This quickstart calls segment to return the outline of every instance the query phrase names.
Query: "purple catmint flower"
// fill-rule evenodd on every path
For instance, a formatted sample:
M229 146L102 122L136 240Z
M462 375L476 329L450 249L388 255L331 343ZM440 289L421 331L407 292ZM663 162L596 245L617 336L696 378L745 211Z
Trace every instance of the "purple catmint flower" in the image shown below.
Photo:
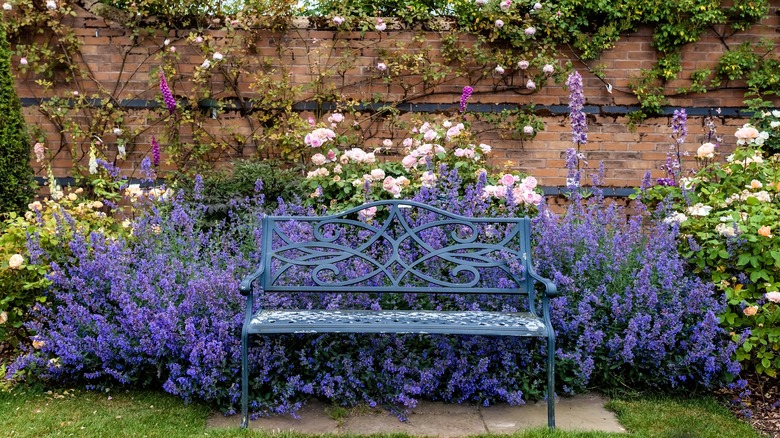
M587 143L587 122L585 114L583 111L584 103L584 96L582 78L579 72L575 71L568 76L566 84L570 92L569 106L570 110L570 120L572 131L572 140L574 144L578 146Z
M160 81L159 85L164 102L171 115L175 113L176 105L176 101L172 94L165 77L164 71L161 68L160 73Z
M153 164L155 167L159 166L160 158L160 146L158 142L154 136L153 136L151 141L152 151L151 150L152 156Z
M463 113L465 112L468 99L470 98L473 92L473 88L470 86L465 86L463 88L460 100L460 112Z
M675 141L675 143L680 144L684 143L687 136L687 114L685 109L679 109L674 111L671 125L672 131L672 137Z

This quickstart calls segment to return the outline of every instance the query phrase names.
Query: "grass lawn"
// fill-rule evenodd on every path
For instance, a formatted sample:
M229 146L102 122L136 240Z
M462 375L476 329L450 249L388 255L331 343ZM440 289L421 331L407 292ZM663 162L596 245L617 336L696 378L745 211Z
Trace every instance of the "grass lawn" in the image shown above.
M278 437L294 437L303 435L287 433L268 433L244 431L237 429L206 429L206 419L210 412L209 408L196 404L187 405L177 398L163 393L144 391L127 391L102 393L67 390L47 393L17 387L12 393L0 393L0 437L36 437L59 436L94 437L160 437L167 438L200 436L221 437L273 436ZM706 397L691 399L658 397L654 398L620 399L610 401L608 407L616 412L620 421L630 432L630 437L659 437L678 438L721 437L748 438L761 437L746 424L736 419L713 399ZM514 436L525 438L592 438L625 437L626 434L592 432L582 433L557 431L551 432L543 428L521 432ZM405 435L386 435L399 438Z

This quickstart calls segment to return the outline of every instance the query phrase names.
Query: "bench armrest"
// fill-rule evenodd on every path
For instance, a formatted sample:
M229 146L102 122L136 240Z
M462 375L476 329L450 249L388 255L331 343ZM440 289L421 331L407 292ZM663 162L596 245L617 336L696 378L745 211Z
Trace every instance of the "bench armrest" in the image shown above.
M528 273L532 278L541 283L545 286L546 294L548 298L554 298L558 296L557 286L549 279L543 277L538 274L531 268Z
M257 270L248 275L240 282L239 289L242 295L247 296L251 293L252 289L252 283L262 275L264 271L264 265L261 264Z

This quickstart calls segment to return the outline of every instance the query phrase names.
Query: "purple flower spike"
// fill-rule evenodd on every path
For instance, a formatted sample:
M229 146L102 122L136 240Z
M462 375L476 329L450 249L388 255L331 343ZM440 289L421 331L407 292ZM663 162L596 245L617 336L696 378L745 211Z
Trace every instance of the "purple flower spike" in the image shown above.
M584 95L582 79L581 75L575 70L568 78L566 84L570 92L570 98L569 105L573 144L582 145L587 142L587 122L586 117L583 111L584 103Z
M160 156L160 147L158 142L155 137L152 137L151 146L152 144L152 154L153 164L155 167L159 166Z
M176 107L176 102L171 92L166 80L163 70L160 70L160 88L163 99L166 106L171 114L174 114Z
M460 101L460 113L464 113L466 109L466 105L467 101L471 96L473 92L473 88L470 86L465 86L462 91L462 93Z

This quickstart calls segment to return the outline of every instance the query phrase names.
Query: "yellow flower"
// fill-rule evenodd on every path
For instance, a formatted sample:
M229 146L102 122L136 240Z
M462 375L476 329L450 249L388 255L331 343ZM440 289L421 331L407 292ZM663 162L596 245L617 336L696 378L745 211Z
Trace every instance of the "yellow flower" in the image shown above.
M46 342L35 339L34 339L32 343L33 348L38 349L40 349L44 347Z
M771 228L768 226L762 226L762 227L758 229L757 233L762 236L770 238L773 237L771 233Z

